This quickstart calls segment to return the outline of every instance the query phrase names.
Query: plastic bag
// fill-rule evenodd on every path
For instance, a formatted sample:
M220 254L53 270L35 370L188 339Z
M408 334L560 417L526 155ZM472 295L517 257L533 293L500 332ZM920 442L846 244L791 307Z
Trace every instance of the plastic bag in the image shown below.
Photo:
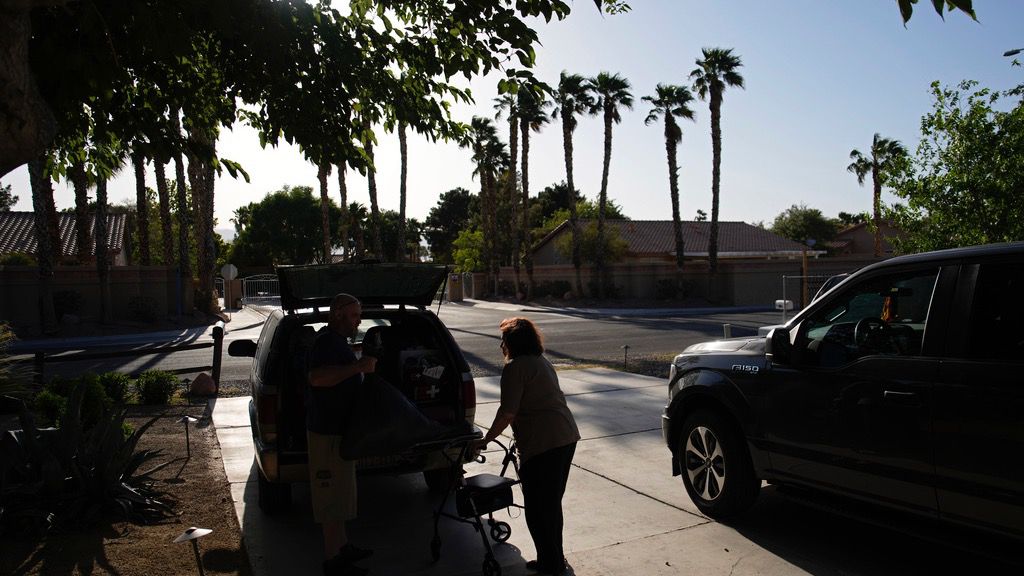
M450 428L428 418L397 388L374 374L367 374L362 384L358 386L351 396L353 403L350 408L348 421L341 445L341 456L349 461L365 457L396 455L416 444L443 436L450 432Z

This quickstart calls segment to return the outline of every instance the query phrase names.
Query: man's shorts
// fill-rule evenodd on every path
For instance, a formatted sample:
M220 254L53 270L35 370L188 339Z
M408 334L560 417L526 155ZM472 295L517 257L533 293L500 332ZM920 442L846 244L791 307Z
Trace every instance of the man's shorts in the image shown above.
M355 462L342 459L340 455L341 436L319 434L311 431L307 431L312 503L314 518L319 523L339 522L355 518L357 511L357 498Z

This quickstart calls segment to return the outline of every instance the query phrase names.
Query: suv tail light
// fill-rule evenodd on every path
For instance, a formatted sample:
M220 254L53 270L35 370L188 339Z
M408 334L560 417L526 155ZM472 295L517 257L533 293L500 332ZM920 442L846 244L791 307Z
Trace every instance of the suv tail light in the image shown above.
M263 440L267 442L273 442L276 438L276 426L278 406L278 394L259 394L257 402L257 411L259 432Z

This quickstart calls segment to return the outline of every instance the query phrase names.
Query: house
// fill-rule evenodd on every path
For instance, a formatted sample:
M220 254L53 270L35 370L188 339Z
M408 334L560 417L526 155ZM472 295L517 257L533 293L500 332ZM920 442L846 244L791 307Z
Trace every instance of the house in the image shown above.
M0 256L16 253L36 255L38 249L35 228L35 214L31 212L0 212ZM109 259L112 266L126 266L130 264L130 233L127 213L112 213L107 216L107 239ZM78 252L76 229L76 215L72 213L58 213L58 227L61 244L59 253L61 260L76 260ZM90 253L95 253L95 215L90 215L90 236L93 240L93 245L90 249Z
M870 223L865 222L849 226L837 233L836 237L825 245L836 255L874 255L874 232ZM890 222L886 220L881 220L880 227L882 239L882 256L891 256L895 253L889 239L902 236L902 231L898 229Z
M806 246L773 233L765 229L742 222L719 222L718 253L719 260L738 259L797 259L803 257ZM673 221L668 220L605 220L606 228L615 229L628 246L624 260L634 263L674 263L676 259ZM559 239L571 234L570 223L566 220L533 246L533 259L536 266L571 264L571 256L564 254L558 249ZM685 258L707 259L709 235L711 223L706 221L682 221ZM807 250L807 256L815 257L826 252L818 250ZM581 228L588 225L593 221L580 219Z

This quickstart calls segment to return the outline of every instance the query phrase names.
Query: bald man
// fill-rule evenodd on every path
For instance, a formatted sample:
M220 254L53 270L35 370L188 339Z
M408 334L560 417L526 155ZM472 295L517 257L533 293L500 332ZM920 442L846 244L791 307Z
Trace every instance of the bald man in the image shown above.
M351 401L356 387L362 383L364 373L374 372L377 358L366 356L357 358L347 339L356 335L361 319L361 304L354 296L342 293L333 298L330 308L327 328L319 334L309 356L309 385L307 399L307 434L313 510L315 519L322 527L326 560L323 565L325 576L361 576L368 571L353 564L370 556L372 552L349 544L345 522L356 517L356 485L355 462L344 460L340 456L341 439L352 408Z

